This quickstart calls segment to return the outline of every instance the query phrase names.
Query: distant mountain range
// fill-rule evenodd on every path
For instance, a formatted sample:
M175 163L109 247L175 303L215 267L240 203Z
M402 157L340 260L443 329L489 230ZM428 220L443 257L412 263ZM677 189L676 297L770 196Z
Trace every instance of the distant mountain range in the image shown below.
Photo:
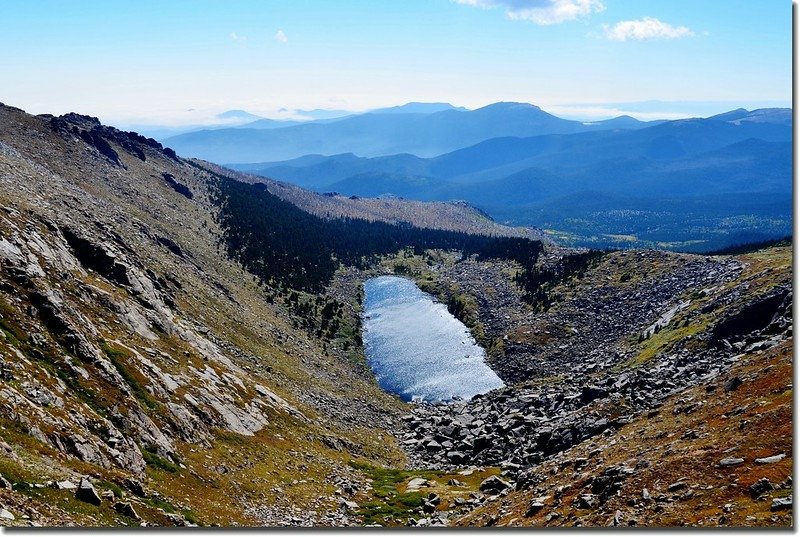
M705 119L694 119L633 125L640 128L614 128L629 119L621 118L600 123L605 130L587 131L533 108L501 105L500 110L513 116L512 110L540 119L543 130L575 130L579 132L495 138L431 158L402 154L367 158L348 153L330 156L310 155L281 162L231 165L236 169L297 184L320 192L333 191L347 195L374 197L387 194L422 200L464 199L505 223L553 228L574 235L573 244L611 245L620 240L686 249L686 241L726 244L743 233L756 240L791 233L792 138L791 109L736 110ZM492 114L494 106L480 113ZM610 236L625 235L621 240Z
M612 129L635 129L650 126L659 122L642 122L627 116L596 122L582 122L563 119L550 114L531 104L502 102L470 111L444 103L416 103L330 120L280 124L272 120L263 120L236 128L209 129L186 133L168 138L163 142L182 155L201 158L219 163L242 162L258 162L290 159L309 154L333 155L343 153L353 153L363 157L407 153L422 157L431 157L469 146L492 138L510 136L524 137L537 135L591 132Z

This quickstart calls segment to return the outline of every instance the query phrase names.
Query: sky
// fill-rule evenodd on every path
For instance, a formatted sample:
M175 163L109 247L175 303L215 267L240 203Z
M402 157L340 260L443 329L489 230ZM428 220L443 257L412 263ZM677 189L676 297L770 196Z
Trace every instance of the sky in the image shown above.
M71 111L98 116L107 123L175 125L207 122L226 109L242 109L266 117L291 117L296 109L339 109L360 111L414 101L447 102L472 109L498 101L527 101L564 117L600 118L627 112L640 118L699 116L733 108L791 104L791 4L789 0L189 0L154 0L86 2L59 0L4 0L0 14L0 102L34 113L62 114Z

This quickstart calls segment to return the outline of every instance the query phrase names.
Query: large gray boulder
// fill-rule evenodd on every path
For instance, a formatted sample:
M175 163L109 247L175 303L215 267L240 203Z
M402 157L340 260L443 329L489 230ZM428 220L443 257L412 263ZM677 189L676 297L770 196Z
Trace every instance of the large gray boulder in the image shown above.
M98 506L103 502L94 487L85 476L81 480L75 494L76 499Z

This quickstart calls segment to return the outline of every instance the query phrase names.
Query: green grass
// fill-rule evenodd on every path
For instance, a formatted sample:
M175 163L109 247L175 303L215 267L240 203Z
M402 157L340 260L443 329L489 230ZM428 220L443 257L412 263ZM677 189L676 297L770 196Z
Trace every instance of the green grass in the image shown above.
M177 509L169 502L161 498L155 497L149 497L147 498L140 498L143 502L155 508L160 509L167 513L177 513Z
M660 353L665 351L681 340L697 334L703 331L708 325L708 320L706 316L700 316L687 325L685 320L673 320L673 323L659 331L640 343L640 350L637 356L627 362L619 365L613 369L620 370L632 367L638 367L647 363Z
M203 525L202 522L196 514L192 510L188 509L182 509L181 513L186 521L192 524L198 525L199 526Z
M21 342L25 341L28 337L27 332L14 322L13 320L18 318L19 314L6 302L4 300L0 300L0 328L10 340L10 342L16 346Z
M350 466L362 471L372 479L373 494L375 499L360 506L359 514L363 519L365 524L395 525L395 520L399 520L404 524L409 517L416 515L415 511L424 504L426 495L420 492L400 492L401 484L413 477L420 477L431 480L441 478L445 473L441 471L429 470L405 470L379 467L351 460Z
M124 361L129 357L128 353L110 346L107 342L101 340L100 347L128 385L136 399L148 408L154 410L160 407L158 403L145 388L143 384L138 380L132 370Z
M147 465L156 468L172 473L177 473L180 471L180 467L154 453L150 448L142 450L143 457Z
M365 503L360 506L359 514L362 518L365 525L373 524L388 525L394 525L399 523L404 524L408 518L415 515L415 510L423 505L425 501L424 496L418 492L412 492L396 496L390 501L384 501L378 500Z

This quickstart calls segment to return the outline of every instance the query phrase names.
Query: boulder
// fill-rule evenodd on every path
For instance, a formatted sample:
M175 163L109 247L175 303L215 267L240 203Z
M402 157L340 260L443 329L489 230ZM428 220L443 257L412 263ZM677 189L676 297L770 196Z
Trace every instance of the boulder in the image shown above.
M502 479L497 476L490 476L482 482L479 487L480 491L486 494L498 494L507 489L511 487L510 483Z
M597 504L597 500L594 494L584 494L578 497L578 507L581 509L591 509Z
M774 489L773 485L770 482L767 478L762 478L755 483L749 487L751 497L755 499L761 496L761 495Z
M55 483L55 487L60 490L75 490L79 487L72 482L68 480L64 480L62 481L58 481Z
M610 393L605 389L600 387L594 386L584 386L580 395L580 400L582 404L587 404L595 400L607 397Z
M99 505L103 502L94 487L87 478L82 478L79 484L75 494L76 499L95 505Z
M754 462L757 464L771 464L779 462L787 456L784 454L779 454L773 456L761 458L756 458Z
M771 506L771 510L774 511L789 509L792 509L792 495L786 497L773 499Z
M429 482L426 478L417 477L411 479L407 485L406 492L411 492L418 491L421 487L425 486L425 487L429 486Z
M449 461L454 464L462 464L466 463L469 459L467 455L459 451L449 451L446 455Z
M528 517L532 516L544 509L546 503L550 496L540 496L532 499L529 504L525 516Z
M743 383L742 379L738 376L734 376L734 377L725 382L724 388L726 392L734 391L740 387Z
M119 513L135 520L140 520L139 516L133 507L130 502L116 502L114 505L114 509Z
M358 510L360 506L355 502L343 499L340 502L340 507L350 510Z

